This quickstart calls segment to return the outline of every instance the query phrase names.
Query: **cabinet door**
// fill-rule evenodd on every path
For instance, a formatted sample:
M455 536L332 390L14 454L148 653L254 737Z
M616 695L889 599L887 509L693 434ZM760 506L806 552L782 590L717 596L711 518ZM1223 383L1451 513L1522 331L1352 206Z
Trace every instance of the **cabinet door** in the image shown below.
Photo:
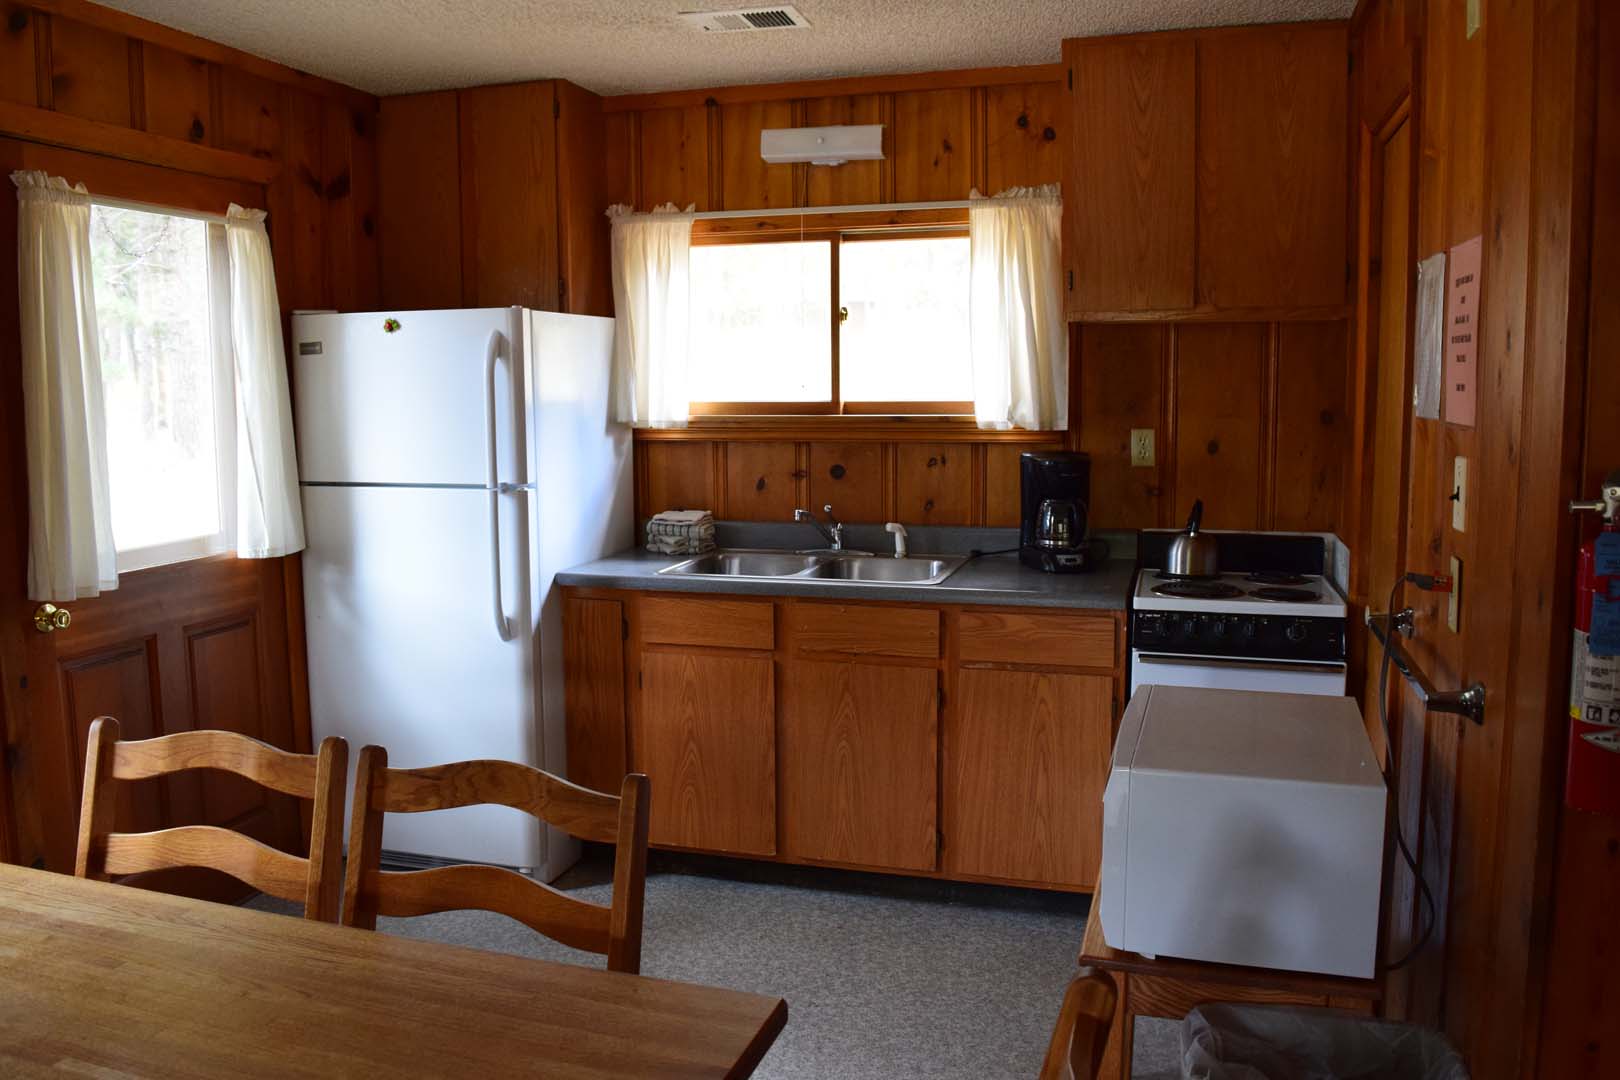
M464 303L468 307L525 306L545 310L558 310L557 146L553 83L537 82L459 90L463 289Z
M632 753L636 768L648 775L651 789L650 838L653 843L717 851L759 854L775 853L775 762L773 661L767 656L661 650L645 652L641 658L642 687Z
M944 786L944 869L950 873L1089 887L1095 886L1101 843L1101 800L1111 751L1112 683L1111 677L967 668L959 672L955 704L947 716Z
M937 848L936 820L938 676L936 669L837 662L798 661L787 666L780 749L783 809L783 851L789 856L891 868L926 870L935 868Z
M1199 43L1198 112L1198 302L1220 308L1341 305L1346 299L1348 46L1343 25L1325 27L1269 28L1207 35Z
M1196 45L1188 36L1109 42L1065 42L1065 50L1073 85L1063 187L1068 231L1066 266L1073 277L1066 306L1071 314L1102 312L1184 309L1194 304Z

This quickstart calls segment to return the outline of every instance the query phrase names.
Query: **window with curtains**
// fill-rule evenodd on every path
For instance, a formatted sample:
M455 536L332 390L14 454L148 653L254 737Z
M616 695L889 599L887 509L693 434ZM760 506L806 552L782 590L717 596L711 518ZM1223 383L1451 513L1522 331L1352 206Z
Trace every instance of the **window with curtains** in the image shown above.
M100 202L92 204L90 233L94 302L99 334L111 528L120 573L232 550L236 501L236 409L230 332L228 260L224 226L196 217Z
M969 241L965 227L920 231L868 231L804 235L766 241L695 235L690 254L690 335L689 386L692 414L971 414L973 394L969 320Z

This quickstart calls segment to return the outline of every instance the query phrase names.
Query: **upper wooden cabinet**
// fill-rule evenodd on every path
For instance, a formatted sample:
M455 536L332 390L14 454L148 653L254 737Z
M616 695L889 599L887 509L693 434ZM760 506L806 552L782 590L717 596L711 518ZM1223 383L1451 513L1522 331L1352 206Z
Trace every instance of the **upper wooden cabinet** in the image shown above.
M381 99L379 127L383 305L392 309L516 305L586 314L611 315L604 162L606 154L600 99L570 84L555 80Z
M1072 320L1098 320L1220 312L1284 312L1340 306L1346 300L1348 43L1342 23L1233 28L1067 41L1064 54L1073 93L1064 168L1068 313Z
M1065 54L1073 79L1069 151L1065 164L1065 214L1069 224L1067 255L1070 312L1124 311L1187 308L1194 304L1196 44L1187 37L1158 36L1117 41L1066 41Z

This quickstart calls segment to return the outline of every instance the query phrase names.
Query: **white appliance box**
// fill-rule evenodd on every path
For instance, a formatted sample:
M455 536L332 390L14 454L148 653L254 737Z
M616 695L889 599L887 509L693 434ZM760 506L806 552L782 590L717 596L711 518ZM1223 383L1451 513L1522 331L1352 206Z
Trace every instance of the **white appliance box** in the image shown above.
M1344 697L1148 685L1136 690L1122 718L1104 798L1103 883L1097 912L1108 945L1142 954L1363 978L1375 974L1387 792L1357 705Z

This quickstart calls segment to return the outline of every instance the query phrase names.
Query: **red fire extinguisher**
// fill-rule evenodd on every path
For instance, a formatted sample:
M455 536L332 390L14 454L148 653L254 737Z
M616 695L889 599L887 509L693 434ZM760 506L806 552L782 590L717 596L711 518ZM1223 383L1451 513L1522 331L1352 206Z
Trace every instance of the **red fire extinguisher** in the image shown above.
M1601 531L1584 542L1578 555L1570 707L1570 727L1565 800L1571 808L1620 816L1620 469L1605 478L1601 501L1571 503L1570 510L1602 513Z

